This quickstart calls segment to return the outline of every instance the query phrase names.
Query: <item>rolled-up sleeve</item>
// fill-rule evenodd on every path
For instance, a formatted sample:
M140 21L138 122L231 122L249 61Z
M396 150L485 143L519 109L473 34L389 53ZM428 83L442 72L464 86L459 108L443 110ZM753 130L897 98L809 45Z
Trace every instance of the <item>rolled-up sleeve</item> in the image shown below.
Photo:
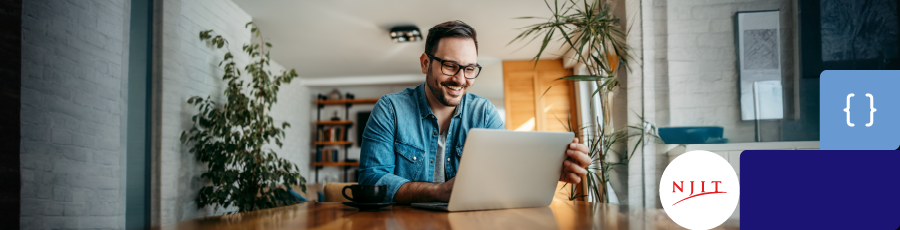
M358 172L360 184L382 184L387 185L387 194L385 198L385 202L391 202L398 189L405 183L410 181L410 180L394 174L395 166L395 158L393 142L395 133L396 115L391 102L387 96L382 96L374 107L367 122L362 137L360 159L360 164Z

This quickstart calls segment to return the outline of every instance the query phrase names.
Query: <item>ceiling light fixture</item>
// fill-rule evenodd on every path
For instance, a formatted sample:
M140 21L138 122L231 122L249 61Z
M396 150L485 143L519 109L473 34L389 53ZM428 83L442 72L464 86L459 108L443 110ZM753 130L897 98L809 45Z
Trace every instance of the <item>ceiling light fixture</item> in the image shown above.
M418 27L414 26L399 26L397 27L391 28L390 33L392 41L396 43L410 42L421 41L422 37L421 33Z

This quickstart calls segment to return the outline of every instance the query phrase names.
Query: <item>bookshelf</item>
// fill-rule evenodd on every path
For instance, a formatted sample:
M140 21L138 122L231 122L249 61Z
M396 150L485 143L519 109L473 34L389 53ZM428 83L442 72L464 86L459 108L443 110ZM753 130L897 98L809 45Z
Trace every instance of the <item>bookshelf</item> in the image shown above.
M316 125L344 125L351 126L352 124L352 122L348 120L340 120L336 121L315 121Z
M322 142L316 141L318 142L314 142L314 144L319 146L330 145L351 145L354 143L347 141L320 141Z
M315 123L316 131L315 138L313 141L316 149L314 153L315 157L313 165L315 168L315 181L318 182L318 171L324 167L342 167L344 182L348 181L348 175L347 171L351 168L359 166L359 162L346 162L348 149L353 143L348 133L349 129L353 126L353 122L349 120L349 109L355 104L373 104L377 102L379 98L370 98L366 99L316 100L317 110L317 115ZM321 115L322 109L326 106L341 106L344 105L345 115L342 120L322 120ZM343 159L337 158L343 153ZM344 151L337 151L340 149Z

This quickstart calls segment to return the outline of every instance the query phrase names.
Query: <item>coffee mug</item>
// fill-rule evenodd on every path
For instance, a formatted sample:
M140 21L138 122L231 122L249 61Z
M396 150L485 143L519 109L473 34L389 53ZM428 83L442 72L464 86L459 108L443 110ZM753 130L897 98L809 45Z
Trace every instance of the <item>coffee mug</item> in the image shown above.
M346 186L342 189L342 195L347 199L357 203L378 203L383 202L387 192L387 185L350 185ZM347 196L346 191L348 188L351 189L351 193L353 198Z

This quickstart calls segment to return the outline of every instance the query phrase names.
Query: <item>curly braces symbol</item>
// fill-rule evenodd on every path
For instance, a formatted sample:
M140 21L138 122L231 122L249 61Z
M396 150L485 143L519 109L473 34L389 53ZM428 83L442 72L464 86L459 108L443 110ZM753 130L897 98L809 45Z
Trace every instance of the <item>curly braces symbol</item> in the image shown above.
M848 126L850 127L854 127L856 125L852 123L850 121L850 110L849 112L850 106L850 98L855 96L855 94L851 93L847 95L847 105L845 109L842 111L846 112L846 121Z
M865 95L870 98L870 122L864 125L867 127L871 127L874 123L874 114L877 110L874 106L874 96L868 93ZM846 120L847 124L849 127L853 127L856 125L850 122L850 98L855 96L855 94L851 93L847 95L847 105L845 109L843 111L847 113Z
M874 96L868 93L865 95L870 98L870 122L864 125L867 127L871 127L874 123L874 112L878 111L874 108Z

